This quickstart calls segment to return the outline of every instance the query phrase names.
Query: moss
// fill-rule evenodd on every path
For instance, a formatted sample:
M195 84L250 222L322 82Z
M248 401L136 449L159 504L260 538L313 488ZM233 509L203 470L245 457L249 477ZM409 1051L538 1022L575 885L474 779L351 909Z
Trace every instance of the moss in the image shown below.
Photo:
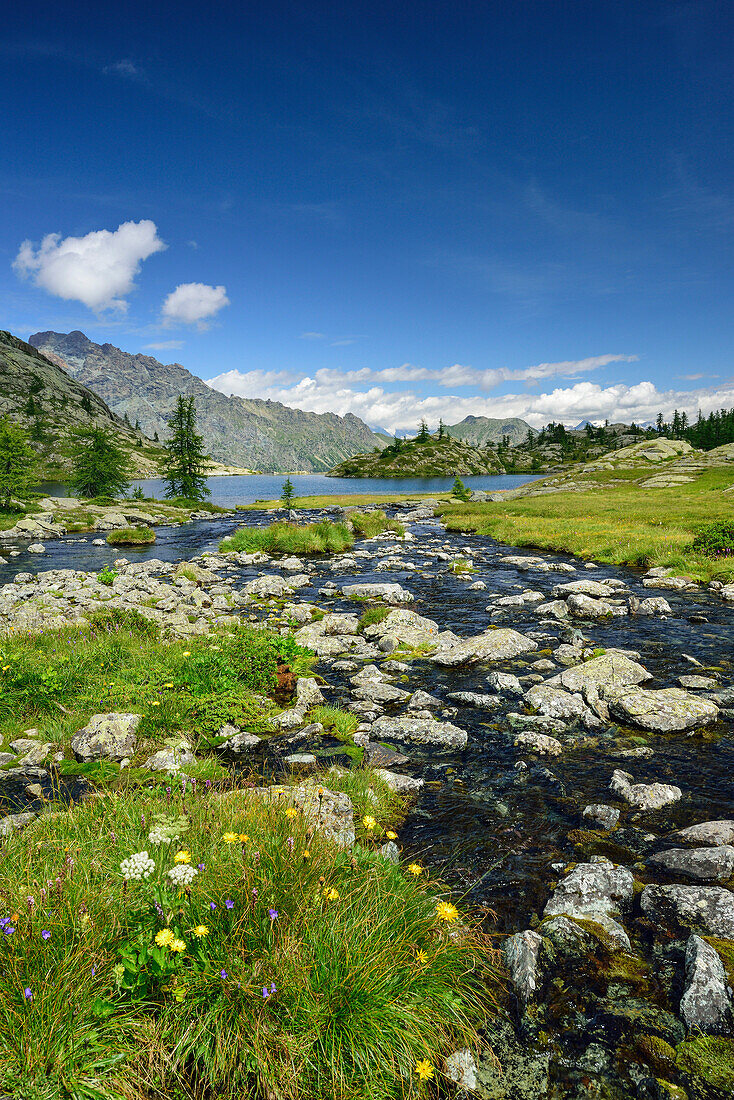
M706 1096L730 1098L734 1093L734 1039L708 1036L699 1036L682 1041L676 1048L676 1065L697 1085L703 1083L708 1089L717 1090L713 1093L705 1093Z
M363 632L367 626L373 625L382 622L388 615L391 609L383 606L376 606L365 610L360 617L358 625L358 631Z
M107 536L106 542L112 546L141 546L152 545L156 540L156 536L154 531L147 527L130 527L119 530L110 532Z
M714 937L703 937L717 953L721 960L724 967L729 985L734 987L734 941L730 940L721 939Z
M663 1039L655 1035L643 1034L635 1037L635 1048L653 1070L659 1073L666 1073L675 1068L676 1060L676 1051L674 1047Z
M627 848L614 842L607 833L593 830L575 829L568 833L568 840L576 847L582 848L586 854L602 854L616 863L630 863L634 861L635 856L633 852Z

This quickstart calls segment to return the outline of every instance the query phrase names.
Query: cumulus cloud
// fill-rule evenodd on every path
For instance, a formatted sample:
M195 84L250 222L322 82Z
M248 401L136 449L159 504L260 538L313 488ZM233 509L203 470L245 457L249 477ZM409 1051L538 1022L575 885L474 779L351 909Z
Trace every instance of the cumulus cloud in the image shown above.
M304 378L275 377L272 372L251 371L246 374L233 370L210 380L209 385L227 394L275 400L291 406L317 412L355 413L370 424L382 426L391 432L414 430L423 416L433 428L441 417L447 423L457 423L468 415L502 418L520 417L536 428L553 420L572 425L587 419L632 422L651 422L660 410L668 418L676 407L694 418L699 408L705 413L718 408L734 406L734 381L716 388L682 391L659 391L651 381L642 381L634 385L619 383L605 387L586 381L534 395L516 393L493 396L448 394L443 393L420 396L410 389L389 391L380 385L364 386L374 373L366 369L345 373L324 369Z
M79 301L96 312L107 309L123 312L128 308L125 298L132 290L142 262L151 255L166 248L153 221L143 219L139 222L125 222L114 231L103 230L93 231L82 237L62 237L57 233L47 234L37 249L29 239L24 241L12 266L20 277L30 278L37 286L62 299Z
M154 342L144 346L146 350L160 350L179 349L184 346L184 341L180 340L169 340L167 341Z
M202 330L206 328L208 320L230 303L224 286L213 286L201 283L181 284L166 297L162 309L162 316L165 324L181 323L186 324L195 324Z

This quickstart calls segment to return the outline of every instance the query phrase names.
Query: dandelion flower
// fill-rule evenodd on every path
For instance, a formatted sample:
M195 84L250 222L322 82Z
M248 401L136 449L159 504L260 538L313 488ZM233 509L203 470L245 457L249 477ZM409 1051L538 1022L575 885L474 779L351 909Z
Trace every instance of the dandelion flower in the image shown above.
M310 859L310 850L306 848L303 852L302 857L304 861L306 861Z
M450 903L442 901L438 901L436 908L436 914L439 919L451 923L457 920L459 915L458 911L454 905Z
M421 966L425 966L428 961L428 955L423 949L416 951L415 955L415 959L417 963Z
M417 1062L414 1071L418 1076L421 1082L433 1080L434 1076L434 1069L431 1063L426 1058Z
M193 933L196 937L200 939L206 937L209 933L207 926L202 925L198 925L193 929Z
M239 837L240 842L244 844L245 843L249 842L250 837L246 834L240 834Z
M172 682L168 682L163 685L163 687L169 689L174 687L174 683Z
M185 942L182 940L175 937L169 945L171 951L175 953L179 953L184 951L186 946Z
M419 863L412 862L408 867L409 873L415 876L419 876L423 873L424 869Z
M333 901L337 900L340 896L338 890L332 887L325 891L325 896L328 901Z
M227 832L223 834L223 839L225 843L233 843L237 842L239 838L239 834L232 832Z
M191 855L189 851L184 849L177 852L174 857L174 861L179 864L186 864L190 863L191 859Z
M387 839L394 841L398 839L398 834L391 830L387 830L386 835Z
M160 947L168 946L172 943L175 937L171 930L168 927L156 933L155 940L156 944Z
M291 819L297 817L297 810L293 807L288 807L285 811L285 816Z
M160 702L161 701L155 700L153 702L152 700L151 706L155 707L159 707L161 705Z
M191 655L191 651L187 651L184 651L182 655L184 657L188 657Z
M373 830L376 826L377 823L375 818L369 815L365 815L362 820L362 823L365 829L369 831Z

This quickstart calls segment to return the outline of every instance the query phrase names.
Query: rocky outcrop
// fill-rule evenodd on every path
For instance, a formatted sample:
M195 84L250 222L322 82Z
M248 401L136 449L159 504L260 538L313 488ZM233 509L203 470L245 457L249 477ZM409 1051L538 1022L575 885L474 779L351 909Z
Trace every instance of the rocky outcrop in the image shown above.
M676 732L701 727L717 720L719 711L715 704L706 699L694 696L680 688L669 688L654 690L640 688L631 690L619 695L611 701L610 708L619 719L646 730L662 732Z
M680 1004L680 1013L689 1031L703 1032L709 1034L727 1034L731 1032L732 1017L729 987L725 971L717 952L698 935L692 934L687 942L685 957L685 988Z
M383 716L372 725L370 737L374 741L395 741L402 743L449 748L464 748L467 743L467 732L449 722L430 719L419 719L411 717L391 717Z
M71 740L71 748L77 760L83 762L98 760L120 761L131 757L137 745L136 732L142 718L140 714L122 713L93 714L86 726L75 734Z
M430 659L435 663L444 667L450 667L482 661L499 661L506 660L537 649L538 643L510 628L495 628L477 636L464 639L455 644L441 649Z
M643 914L661 927L698 932L702 934L727 939L734 939L734 893L722 887L677 885L647 885L640 894L640 907Z

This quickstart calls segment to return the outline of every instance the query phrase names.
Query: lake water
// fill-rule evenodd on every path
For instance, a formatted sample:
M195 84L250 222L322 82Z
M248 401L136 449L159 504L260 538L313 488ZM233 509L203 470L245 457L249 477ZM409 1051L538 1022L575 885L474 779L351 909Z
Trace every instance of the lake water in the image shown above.
M290 476L297 497L324 495L341 495L387 493L436 493L450 491L455 479L448 477L420 478L360 479L328 477L321 473ZM238 475L208 478L208 483L211 493L210 502L224 507L232 507L257 501L275 499L280 496L286 475ZM491 491L510 489L537 479L530 475L495 475L467 477L462 480L470 488ZM162 479L148 479L133 483L141 486L145 495L162 499L164 495Z

